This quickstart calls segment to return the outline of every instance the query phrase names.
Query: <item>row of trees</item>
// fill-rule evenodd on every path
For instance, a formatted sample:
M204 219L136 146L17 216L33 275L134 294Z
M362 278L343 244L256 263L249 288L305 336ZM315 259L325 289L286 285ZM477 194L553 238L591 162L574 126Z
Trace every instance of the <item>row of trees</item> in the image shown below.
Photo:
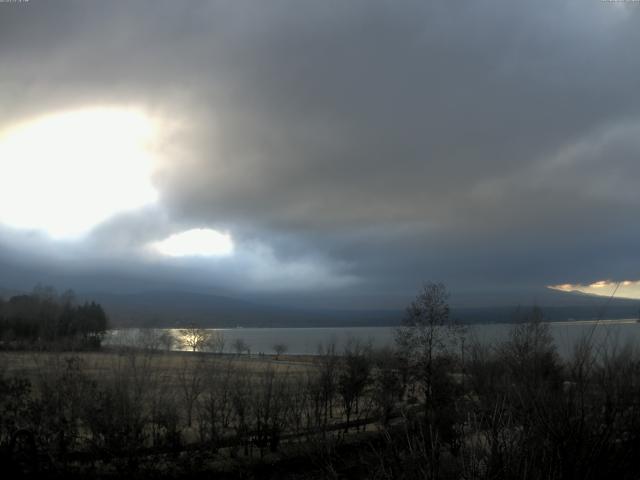
M35 343L46 344L71 344L75 346L92 347L98 347L108 328L108 318L100 304L93 302L77 303L74 292L68 291L59 295L50 287L37 286L31 294L17 295L10 298L6 301L0 298L0 340L3 346L8 347L31 345Z
M388 440L378 450L379 478L556 479L636 478L640 468L640 459L635 453L640 445L640 351L636 345L624 344L609 336L595 345L593 330L576 343L572 354L566 359L560 358L542 311L536 307L518 313L520 318L504 341L491 345L468 339L464 331L451 320L447 301L448 295L443 284L427 284L407 310L404 326L398 333L396 354L409 368L409 392L414 389L418 410L403 410L404 422L395 429L387 430Z
M134 332L132 339L130 333L124 333L130 338L121 338L120 343L130 344L150 351L169 351L177 347L188 351L220 354L230 351L238 355L251 353L251 346L243 338L236 338L228 345L223 332L219 330L203 328L193 324L178 330L176 337L171 331L164 329L142 329ZM282 342L278 342L273 345L272 349L278 359L288 351L288 346Z
M175 354L167 355L131 350L108 356L99 377L83 357L43 353L36 376L30 378L5 376L0 379L0 451L15 451L18 435L32 435L34 447L62 468L72 459L108 461L118 470L153 469L159 454L195 448L215 458L261 457L279 450L283 442L293 446L324 472L339 472L345 459L340 450L355 434L364 436L356 461L368 464L366 471L375 478L458 478L481 479L504 478L546 479L589 478L632 478L640 464L634 453L640 441L640 355L631 348L594 349L586 342L578 345L572 358L562 362L556 352L547 327L532 314L531 321L515 327L506 341L490 346L469 342L465 349L466 362L446 349L432 351L432 366L419 371L413 362L423 360L407 358L400 348L376 351L358 341L350 341L342 352L325 344L313 365L303 369L279 367L277 362L266 366L232 357Z
M472 340L449 317L446 288L438 284L427 284L410 307L393 349L373 350L371 346L351 339L340 353L332 344L322 346L311 365L284 366L281 362L248 362L233 356L167 354L131 349L107 356L108 364L99 365L99 376L80 358L45 353L35 378L0 376L0 451L11 452L14 466L19 435L31 435L33 450L46 452L57 468L99 460L123 471L138 470L172 475L171 469L207 469L202 459L233 459L274 455L286 443L286 450L305 457L304 469L317 468L327 477L342 475L351 478L563 479L634 478L640 469L640 460L635 453L640 443L640 355L637 349L610 344L594 346L589 336L577 345L571 358L560 359L540 309L531 309L505 340L489 346ZM181 451L190 452L183 464L158 464L163 454ZM306 472L294 472L297 479ZM358 448L348 450L353 441Z
M12 451L17 432L29 431L38 450L43 451L60 466L79 455L92 459L114 458L118 468L132 468L131 463L141 464L148 453L174 452L197 444L212 454L221 450L232 457L260 455L278 451L283 439L305 446L360 427L363 421L390 409L399 398L398 391L389 393L386 377L374 370L391 372L392 365L385 355L378 357L369 346L351 341L341 357L332 345L325 348L315 364L293 370L275 363L268 365L242 361L242 357L180 354L162 355L146 350L125 349L119 354L107 354L97 373L82 357L55 353L43 353L33 378L0 376L0 451Z
M194 325L177 330L175 335L171 330L146 328L137 330L124 330L119 332L112 343L116 345L127 345L153 352L168 351L179 349L195 352L221 354L230 350L238 354L251 354L251 347L243 338L237 338L228 346L224 333L218 330L204 328ZM286 344L277 344L273 347L275 353L279 356L286 352L287 348Z

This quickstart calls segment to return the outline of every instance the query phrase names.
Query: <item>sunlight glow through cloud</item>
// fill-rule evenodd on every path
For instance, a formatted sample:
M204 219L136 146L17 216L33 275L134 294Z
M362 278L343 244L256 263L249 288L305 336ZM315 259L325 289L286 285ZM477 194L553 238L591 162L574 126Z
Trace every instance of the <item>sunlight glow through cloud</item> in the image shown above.
M634 281L630 280L620 281L620 284L616 291L616 286L618 282L609 280L601 280L587 285L577 284L568 284L551 285L547 287L554 290L569 292L579 292L593 295L609 297L615 292L615 297L620 298L640 299L640 280Z
M233 253L234 246L231 237L227 232L223 233L210 229L202 229L198 228L171 235L163 241L156 242L151 245L155 250L165 255L174 257L195 256L227 256Z
M80 236L116 213L138 208L155 202L158 195L151 183L153 160L150 149L156 133L152 120L139 111L125 108L92 108L44 116L0 132L0 223L16 229L40 230L55 238L72 238Z

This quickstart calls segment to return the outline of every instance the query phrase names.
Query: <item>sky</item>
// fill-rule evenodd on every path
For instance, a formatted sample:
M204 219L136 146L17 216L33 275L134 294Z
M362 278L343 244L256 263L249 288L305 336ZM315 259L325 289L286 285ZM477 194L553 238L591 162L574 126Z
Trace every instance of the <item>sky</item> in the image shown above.
M443 281L456 299L488 297L510 299L551 285L560 290L603 291L593 284L625 282L625 296L640 296L639 222L640 192L640 56L640 4L632 2L573 1L296 1L31 0L20 3L0 3L0 288L21 288L41 282L83 290L136 291L153 288L180 288L286 304L357 308L383 308L401 306L426 281Z

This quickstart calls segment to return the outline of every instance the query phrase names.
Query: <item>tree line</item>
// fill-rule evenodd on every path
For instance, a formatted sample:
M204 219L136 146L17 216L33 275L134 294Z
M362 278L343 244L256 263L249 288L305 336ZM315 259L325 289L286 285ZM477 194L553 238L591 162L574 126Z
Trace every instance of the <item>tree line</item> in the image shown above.
M101 305L93 301L78 303L75 294L69 290L59 295L52 287L36 286L32 293L12 296L7 300L0 298L0 345L5 348L28 348L35 345L44 346L65 346L77 348L98 348L109 326L108 318Z

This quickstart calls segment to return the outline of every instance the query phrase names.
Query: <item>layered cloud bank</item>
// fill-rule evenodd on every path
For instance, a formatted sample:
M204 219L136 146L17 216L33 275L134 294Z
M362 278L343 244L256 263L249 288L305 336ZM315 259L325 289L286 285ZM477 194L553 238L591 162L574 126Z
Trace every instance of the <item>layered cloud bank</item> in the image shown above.
M131 152L96 150L100 166L123 161L122 173L98 175L64 159L75 138L99 144L115 131L108 126L84 132L78 125L60 151L42 152L34 167L17 175L18 158L0 157L4 194L0 192L0 262L7 272L26 267L69 275L106 274L135 279L141 286L149 278L247 292L278 292L294 300L303 289L309 297L348 295L353 304L395 305L425 279L445 280L454 291L506 291L544 285L590 284L601 278L637 278L639 226L637 221L640 139L639 59L627 45L638 45L640 10L632 6L599 2L382 2L280 2L33 1L19 5L0 5L0 101L2 134L44 116L93 108L135 109L153 120L162 133L144 146L153 159L142 190L126 187L136 177ZM148 250L148 245L196 228L227 233L233 241L232 255L167 257ZM42 209L59 204L62 229L46 214L44 230L21 214L27 198L37 198ZM71 203L60 201L70 188L46 185L55 178L47 169L73 178L78 189ZM82 200L101 190L110 201L98 212ZM72 228L85 211L94 221ZM129 191L141 193L137 201L124 202ZM12 282L6 273L0 283Z

